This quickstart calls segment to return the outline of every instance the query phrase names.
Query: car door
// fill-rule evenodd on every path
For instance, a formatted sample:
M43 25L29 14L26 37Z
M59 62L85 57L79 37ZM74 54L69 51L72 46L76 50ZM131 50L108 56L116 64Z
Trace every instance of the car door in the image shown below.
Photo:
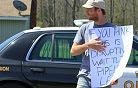
M132 49L130 57L126 67L124 71L124 73L122 77L120 79L119 77L118 84L112 87L113 88L138 88L138 47L137 49L138 45L138 42L137 44L138 41L135 41L134 41L133 45L133 49Z
M36 40L31 48L28 53L26 59L27 60L23 62L22 69L23 73L27 79L31 81L39 87L37 88L75 88L76 84L77 79L76 76L78 72L80 65L80 59L76 59L76 57L72 57L70 54L70 49L72 45L75 34L63 33L65 34L60 33L62 34L44 34L42 35ZM75 84L73 84L74 82Z

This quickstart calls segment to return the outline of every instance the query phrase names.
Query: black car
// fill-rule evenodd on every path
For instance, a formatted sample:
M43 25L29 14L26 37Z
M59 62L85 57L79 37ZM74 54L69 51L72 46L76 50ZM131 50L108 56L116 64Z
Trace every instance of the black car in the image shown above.
M28 30L24 31L17 34L7 40L0 45L0 88L74 88L76 87L77 77L76 77L78 73L80 67L81 61L83 56L81 55L73 57L70 54L70 49L73 43L73 40L77 31L80 28L76 27L49 27L47 28L36 29ZM132 50L133 55L130 56L130 59L128 63L128 66L133 65L138 67L138 51L137 53L138 47L137 48L138 43L138 39L135 35L133 46L134 50Z

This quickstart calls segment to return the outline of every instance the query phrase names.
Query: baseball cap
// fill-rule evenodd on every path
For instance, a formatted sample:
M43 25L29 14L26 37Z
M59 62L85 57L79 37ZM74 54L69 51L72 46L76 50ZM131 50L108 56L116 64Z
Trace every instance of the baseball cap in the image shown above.
M83 5L84 8L88 8L99 7L97 8L105 9L105 4L104 0L89 0L86 2L87 3Z

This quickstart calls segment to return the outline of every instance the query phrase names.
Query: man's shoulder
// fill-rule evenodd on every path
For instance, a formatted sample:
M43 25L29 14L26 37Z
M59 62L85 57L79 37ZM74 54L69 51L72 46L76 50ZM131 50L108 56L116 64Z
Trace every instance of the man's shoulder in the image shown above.
M81 26L81 28L84 28L82 29L87 28L88 28L94 25L94 21L93 21L86 23Z
M94 22L89 22L84 24L83 24L78 31L79 32L83 34L85 33L87 29L89 29L93 24L94 26Z

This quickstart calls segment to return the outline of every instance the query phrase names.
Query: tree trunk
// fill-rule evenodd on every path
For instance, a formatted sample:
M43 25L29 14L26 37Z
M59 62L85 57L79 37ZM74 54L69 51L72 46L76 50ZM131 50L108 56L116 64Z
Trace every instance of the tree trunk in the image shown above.
M48 24L49 27L53 26L53 7L52 3L53 5L52 1L54 0L48 0L48 5L49 15L49 19L48 17L49 21L49 26Z
M136 29L136 28L135 24L136 26L136 0L133 0L133 20L134 30L134 34Z
M72 9L72 21L73 19L72 23L74 27L75 25L73 21L75 20L75 16L76 6L76 1L78 0L74 0L73 6Z
M31 29L35 27L36 27L36 16L37 12L36 14L37 10L37 0L32 0L31 5L30 20L30 27Z
M53 26L56 26L56 22L55 13L55 2L56 4L55 0L53 2Z
M110 0L110 20L112 24L113 21L113 0Z
M65 2L65 6L64 4L65 9L64 14L65 16L64 25L68 25L67 24L68 20L67 22L68 18L68 13L69 15L68 10L68 4L66 0Z

